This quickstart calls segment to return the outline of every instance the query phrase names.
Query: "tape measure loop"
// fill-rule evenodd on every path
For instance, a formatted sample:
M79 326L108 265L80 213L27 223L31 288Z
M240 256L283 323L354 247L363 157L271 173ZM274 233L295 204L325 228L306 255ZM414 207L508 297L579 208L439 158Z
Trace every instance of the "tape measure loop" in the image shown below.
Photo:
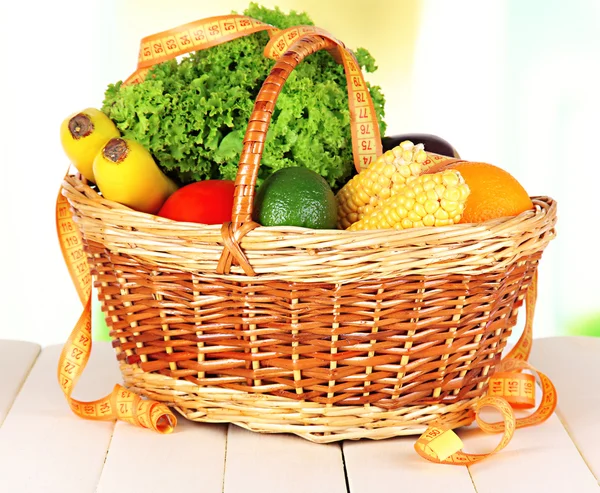
M511 407L505 399L498 397L484 397L478 403L474 412L478 424L484 431L491 432L503 431L503 434L498 444L492 452L483 454L473 454L462 451L462 442L451 429L446 428L442 425L433 424L419 437L414 447L418 454L432 462L456 465L469 465L479 462L503 449L511 440L516 427L516 420ZM503 418L502 422L491 425L480 418L478 413L485 407L492 407L500 412Z

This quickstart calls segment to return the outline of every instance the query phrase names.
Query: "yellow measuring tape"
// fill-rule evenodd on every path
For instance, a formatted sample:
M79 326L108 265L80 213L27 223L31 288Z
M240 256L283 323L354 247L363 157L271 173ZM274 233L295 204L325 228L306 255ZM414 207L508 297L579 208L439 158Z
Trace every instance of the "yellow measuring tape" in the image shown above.
M357 172L367 166L382 153L382 143L373 103L361 70L353 53L346 48L343 43L324 30L314 26L297 26L282 30L252 18L241 15L229 15L209 18L187 24L143 38L141 44L136 71L124 81L123 85L138 83L144 80L151 66L190 52L209 48L225 42L257 32L267 30L271 38L263 53L268 58L277 59L282 55L299 39L308 34L314 34L327 38L336 43L337 50L331 52L335 59L344 66L347 83L354 162Z
M123 85L127 85L142 82L151 66L190 52L209 48L228 41L257 32L267 30L274 33L277 29L258 20L242 15L228 15L208 18L187 24L143 38L140 45L137 69L131 76L124 81Z
M71 397L73 390L89 359L92 347L91 324L91 295L92 279L80 231L74 222L68 201L59 192L56 204L56 220L57 232L62 253L72 280L84 308L61 353L58 366L58 379L61 387L73 412L82 418L98 420L113 420L118 419L162 433L168 433L172 431L177 421L175 416L166 405L145 399L117 384L110 395L96 401L82 402Z
M265 49L265 56L277 58L286 52L296 40L307 34L317 34L335 42L337 50L332 50L332 54L344 67L347 80L355 167L360 170L382 153L382 145L373 104L361 71L353 54L339 41L322 29L311 26L300 26L281 30L245 16L231 15L201 20L144 38L141 43L137 69L123 84L141 83L152 65L195 50L205 49L227 41L263 30L268 30L271 38ZM92 347L91 328L91 296L92 278L80 231L74 221L69 203L59 192L56 204L56 227L62 253L69 272L83 306L83 311L61 353L58 368L58 380L73 412L84 418L100 420L118 419L162 433L170 433L178 423L176 417L166 405L141 397L117 384L111 394L97 401L83 402L71 398L72 392L88 361ZM533 376L521 373L522 369L536 371L526 362L531 347L533 316L538 278L534 276L526 296L526 325L520 340L490 379L488 393L478 404L473 416L484 431L504 433L494 452L500 450L510 441L515 428L541 423L551 415L556 405L556 392L549 379L537 371L543 390L542 402L536 411L525 419L515 419L511 405L517 408L533 407L535 398L535 381ZM476 462L491 454L467 454L461 451L462 443L454 432L437 423L430 426L414 445L420 455L435 462L463 464ZM503 422L488 424L479 418L479 410L487 406L494 407L502 414ZM438 164L450 158L429 153L432 164Z
M526 318L524 330L519 340L514 347L499 364L489 381L487 394L476 405L473 416L482 430L489 433L503 433L499 443L492 452L485 454L470 454L462 451L463 444L459 437L450 429L444 426L443 421L431 424L415 443L415 450L424 458L433 462L446 464L467 465L478 462L501 450L508 444L517 428L539 424L548 419L555 410L557 403L556 390L548 377L537 370L527 362L532 343L532 328L537 290L537 271L533 277L526 294ZM527 370L537 374L542 391L541 402L535 411L526 417L517 419L512 409L525 409L535 407L535 395L536 381L533 375L520 372ZM496 423L487 423L480 418L479 413L485 407L495 408L500 414L503 420Z
M281 31L272 36L264 51L265 56L276 60L287 51L296 40L307 34L316 34L329 39L337 44L337 52L332 53L335 59L343 64L346 76L351 125L351 130L355 167L357 172L366 167L382 153L382 142L374 106L360 67L353 53L347 49L343 43L323 29L313 26L296 26Z

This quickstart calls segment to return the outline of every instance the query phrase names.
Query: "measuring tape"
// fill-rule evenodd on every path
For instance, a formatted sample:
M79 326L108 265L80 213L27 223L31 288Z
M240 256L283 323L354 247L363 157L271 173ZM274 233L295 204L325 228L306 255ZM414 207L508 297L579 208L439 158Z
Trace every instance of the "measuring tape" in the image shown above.
M551 416L557 406L557 395L555 387L547 376L537 370L526 361L531 350L533 321L537 291L537 270L533 276L525 296L526 304L526 318L524 330L519 340L514 347L498 365L489 381L487 395L478 401L473 416L482 430L489 433L503 433L498 445L492 452L485 454L470 454L462 451L463 444L459 437L452 430L445 427L442 420L429 426L415 444L415 450L424 458L433 462L446 464L467 465L478 462L501 450L508 444L517 428L540 424ZM515 418L513 409L527 409L535 406L535 395L536 381L533 375L520 372L527 370L537 374L542 391L541 403L533 413L523 418ZM479 412L485 407L491 407L500 412L503 421L495 423L488 423L479 418Z
M120 385L116 385L110 395L96 401L86 402L76 400L71 397L74 388L84 370L89 359L92 347L91 324L91 298L92 278L80 231L73 219L69 203L59 191L56 203L56 224L60 247L71 278L84 308L61 353L58 366L58 381L73 412L83 418L95 420L121 420L162 433L169 433L174 429L177 419L166 405L150 400L144 399Z
M354 164L357 172L366 167L382 153L382 143L374 106L360 67L353 53L345 47L343 43L324 30L314 26L297 26L282 30L252 18L241 15L229 15L209 18L190 23L143 38L141 42L136 71L124 81L123 86L142 82L152 66L190 52L206 49L228 41L262 31L268 31L270 39L263 52L264 56L276 60L282 55L299 39L308 34L314 34L330 39L336 43L337 49L330 52L337 62L343 64L347 83Z
M208 18L189 23L175 28L148 36L141 40L137 68L135 72L123 82L123 85L135 84L143 81L148 71L152 66L191 52L209 48L240 37L266 30L273 32L277 29L256 19L241 15L227 15Z
M281 30L257 20L242 15L229 15L210 18L194 22L144 38L141 42L137 69L122 85L141 83L153 65L192 51L204 49L257 32L267 30L271 39L264 49L264 56L275 59L286 53L295 41L308 34L323 36L333 41L337 47L330 52L338 62L343 64L347 80L354 161L358 172L382 154L382 144L373 103L355 56L338 40L322 29L312 26L299 26ZM115 386L111 394L97 401L83 402L71 398L72 392L88 361L92 345L91 330L91 298L92 278L80 231L73 219L69 203L59 192L56 204L56 226L61 250L71 278L84 308L59 358L58 377L60 385L74 413L84 418L99 420L121 420L162 433L171 433L177 422L175 416L165 404L143 398L119 385ZM473 415L483 430L489 432L504 432L496 451L502 450L510 440L516 428L542 422L552 414L556 405L556 391L547 377L538 371L543 391L542 402L534 414L522 419L515 419L511 406L523 408L533 407L535 396L535 381L533 376L521 373L522 369L536 371L526 362L531 347L533 315L537 290L537 277L535 274L526 295L526 325L520 340L491 378L487 396L479 401ZM491 454L467 454L461 451L463 444L453 431L444 427L443 422L431 425L416 442L415 448L420 455L435 462L462 464L477 462ZM479 410L487 406L494 407L502 414L503 422L488 424L479 418ZM456 159L429 153L426 165L437 166Z
M365 168L382 153L382 143L374 106L360 67L353 53L345 47L343 43L323 29L313 26L295 26L276 33L271 38L264 51L264 55L272 59L277 59L282 55L299 39L308 34L315 34L331 40L337 45L337 50L331 52L337 62L343 64L347 82L348 96L355 167L358 172Z

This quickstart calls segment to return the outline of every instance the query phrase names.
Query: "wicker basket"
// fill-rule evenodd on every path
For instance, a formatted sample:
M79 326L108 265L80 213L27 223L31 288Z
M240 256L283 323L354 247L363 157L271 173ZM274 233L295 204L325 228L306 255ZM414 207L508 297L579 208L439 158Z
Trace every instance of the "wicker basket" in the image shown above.
M231 222L222 227L176 222L132 210L105 199L77 176L67 176L62 187L82 234L91 269L126 385L136 392L171 405L191 421L230 422L254 431L294 433L315 442L363 438L377 439L422 432L432 420L445 419L454 427L472 422L471 409L485 393L489 377L500 358L543 251L554 235L556 203L548 197L534 197L535 210L481 224L405 230L342 231L259 226L251 221L252 200L265 137L277 96L290 71L308 54L333 45L321 36L309 35L294 44L293 48L279 59L259 93L245 137Z

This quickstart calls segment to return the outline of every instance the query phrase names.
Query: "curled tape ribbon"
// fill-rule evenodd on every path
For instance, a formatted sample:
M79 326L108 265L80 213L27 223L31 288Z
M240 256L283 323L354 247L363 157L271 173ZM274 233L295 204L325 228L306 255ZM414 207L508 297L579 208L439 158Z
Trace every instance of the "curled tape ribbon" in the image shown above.
M73 390L89 359L92 347L91 324L91 295L92 279L80 231L74 222L68 201L59 193L56 204L56 224L60 247L71 277L84 308L61 353L58 366L58 380L72 411L80 417L95 420L122 420L141 427L152 429L160 433L170 433L174 428L177 421L175 416L166 405L150 400L143 399L138 395L126 389L120 385L116 385L110 395L92 402L82 402L71 397Z
M474 417L482 430L489 433L503 433L498 445L492 452L485 454L470 454L462 451L463 445L461 440L451 429L444 427L443 421L431 424L415 443L415 450L424 458L433 462L446 464L465 465L474 464L499 451L508 444L517 428L540 424L551 416L557 406L557 395L555 387L546 375L538 371L526 361L531 351L533 318L537 293L537 271L533 276L526 294L526 318L524 330L518 342L510 352L498 365L489 381L487 395L478 402L474 410ZM520 373L524 370L531 371L538 376L542 392L541 402L533 413L523 418L516 418L512 409L523 409L535 407L535 378L532 374ZM491 407L500 412L503 421L495 423L487 423L480 418L479 411L486 407Z

